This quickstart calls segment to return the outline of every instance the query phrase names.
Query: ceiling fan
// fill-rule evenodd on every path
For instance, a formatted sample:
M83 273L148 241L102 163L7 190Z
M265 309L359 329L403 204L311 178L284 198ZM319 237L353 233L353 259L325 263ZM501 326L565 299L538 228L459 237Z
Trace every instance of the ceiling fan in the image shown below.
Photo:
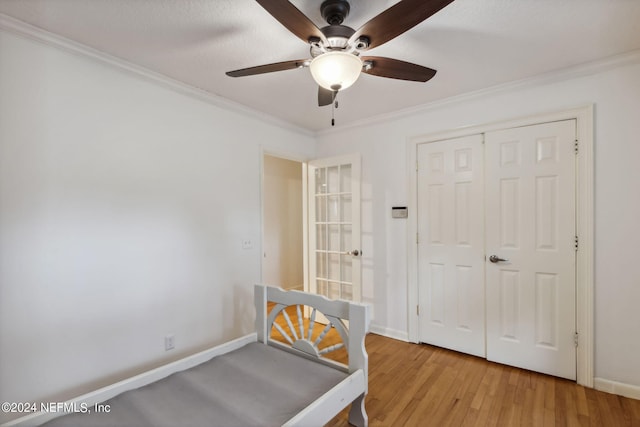
M372 75L409 81L426 82L436 74L436 70L400 60L375 56L361 56L363 52L384 44L417 25L445 7L454 0L401 0L370 20L357 30L341 24L349 14L350 6L347 0L325 0L320 7L322 16L329 25L320 29L288 0L255 0L270 14L296 36L310 45L311 58L287 61L246 68L227 72L227 76L240 77L299 68L309 67L313 78L319 84L318 99L318 106L332 105L338 92L347 88L354 83L362 72Z

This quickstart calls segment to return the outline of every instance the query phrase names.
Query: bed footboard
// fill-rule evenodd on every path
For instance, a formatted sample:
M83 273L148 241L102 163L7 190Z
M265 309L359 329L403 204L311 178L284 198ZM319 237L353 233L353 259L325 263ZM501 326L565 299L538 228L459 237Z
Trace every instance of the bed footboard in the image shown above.
M358 426L367 426L368 422L364 404L364 399L368 389L368 357L365 347L365 338L369 325L369 310L367 305L345 301L330 300L322 296L296 291L284 291L279 288L255 285L256 329L258 341L296 354L342 370L350 374L348 378L315 402L293 419L287 425L307 424L311 422L317 424L326 423L350 403L349 423ZM327 354L344 348L348 355L348 364L339 363L326 357ZM323 341L330 329L335 329L342 339L342 343L323 346ZM324 316L328 323L322 326L321 332L314 332L316 319ZM270 336L275 328L284 338L286 342L276 341ZM287 312L291 310L295 310L295 322ZM276 321L279 315L282 321ZM305 309L309 316L304 316Z

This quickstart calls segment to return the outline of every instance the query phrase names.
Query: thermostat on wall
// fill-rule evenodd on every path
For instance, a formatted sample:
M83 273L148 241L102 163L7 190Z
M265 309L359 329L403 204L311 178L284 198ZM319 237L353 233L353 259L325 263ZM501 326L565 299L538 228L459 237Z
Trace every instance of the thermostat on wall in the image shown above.
M407 207L392 207L392 218L407 218L408 216L408 212Z

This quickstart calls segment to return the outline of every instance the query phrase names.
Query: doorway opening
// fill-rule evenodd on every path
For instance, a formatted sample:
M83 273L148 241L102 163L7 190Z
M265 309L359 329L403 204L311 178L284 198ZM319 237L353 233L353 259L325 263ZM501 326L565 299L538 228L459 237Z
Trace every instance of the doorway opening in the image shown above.
M360 200L360 157L357 153L308 161L292 159L264 152L262 156L262 243L261 282L269 285L319 294L329 298L359 301L361 297Z
M262 282L289 290L293 289L300 290L304 289L303 247L304 243L303 224L304 219L303 204L303 163L299 161L263 154L263 225Z

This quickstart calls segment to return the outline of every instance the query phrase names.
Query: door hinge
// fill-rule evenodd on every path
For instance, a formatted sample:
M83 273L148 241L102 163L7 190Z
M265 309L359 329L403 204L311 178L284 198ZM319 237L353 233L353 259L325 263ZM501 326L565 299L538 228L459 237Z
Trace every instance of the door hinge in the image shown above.
M419 170L419 162L420 161L416 160L416 172L420 171Z
M576 234L574 242L575 244L575 251L578 251L579 247L579 239L577 235Z
M579 341L579 336L577 332L575 333L574 334L574 343L575 347L578 347Z
M416 233L416 244L419 244L419 233Z
M416 313L418 317L420 314L419 309L419 305L417 305L416 308Z
M579 152L579 142L576 138L574 145L575 154L578 154Z

